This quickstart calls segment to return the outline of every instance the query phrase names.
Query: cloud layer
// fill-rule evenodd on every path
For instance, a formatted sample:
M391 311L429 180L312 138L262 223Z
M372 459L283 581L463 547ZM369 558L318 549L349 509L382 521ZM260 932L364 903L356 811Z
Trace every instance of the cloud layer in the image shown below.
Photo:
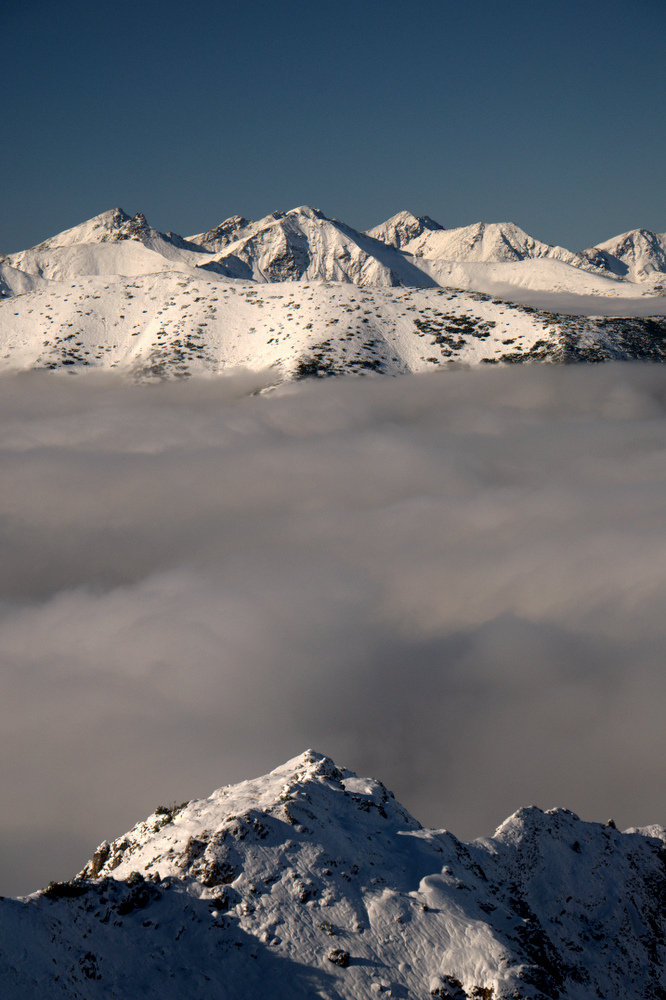
M468 836L485 835L520 804L565 805L594 820L613 815L621 826L666 821L658 795L666 742L663 720L666 571L666 368L609 366L462 371L396 379L335 380L251 395L261 382L252 377L137 387L104 377L28 375L3 379L0 397L0 641L4 679L0 712L5 804L0 821L0 893L24 892L79 869L101 838L116 836L161 802L186 799L269 769L311 745L345 765L383 778L420 821Z

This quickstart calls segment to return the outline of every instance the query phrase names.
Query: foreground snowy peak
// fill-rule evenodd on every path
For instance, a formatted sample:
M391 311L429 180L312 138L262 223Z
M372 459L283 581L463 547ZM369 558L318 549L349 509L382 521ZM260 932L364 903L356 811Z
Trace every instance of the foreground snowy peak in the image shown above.
M269 385L296 378L378 373L391 374L432 371L454 363L491 364L629 359L666 360L666 319L614 319L561 316L474 293L440 289L360 288L350 282L265 284L230 280L201 268L169 271L127 277L100 275L63 282L32 278L35 289L0 300L0 368L11 371L42 369L67 371L112 370L136 380L217 375L241 367L264 372ZM133 241L141 256L124 257L124 263L150 267L156 254Z
M217 375L240 367L265 372L269 385L292 379L350 374L423 372L454 364L494 364L629 359L666 360L666 318L638 319L573 317L516 305L477 293L431 288L359 287L349 282L302 282L266 283L232 280L203 268L172 264L134 240L100 245L115 252L122 249L122 267L136 267L135 276L101 273L68 280L50 280L57 262L45 274L31 275L0 265L0 291L8 290L7 297L0 297L0 369L15 371L38 369L72 371L113 370L135 380ZM109 267L109 257L89 256L76 249L52 252L67 254L56 267ZM155 265L160 259L165 266L156 273Z
M276 1000L370 1000L378 996L450 1000L590 1000L597 997L649 1000L666 996L666 831L659 827L621 833L611 824L586 823L567 810L521 809L490 838L465 844L446 831L422 829L379 780L359 778L321 754L308 751L261 778L220 789L207 798L159 809L124 836L102 844L78 877L21 900L0 900L0 993L9 1000L33 996L72 998L190 998L270 996Z
M177 807L160 807L146 820L112 843L103 842L80 874L82 878L111 874L122 879L136 869L152 875L157 872L162 877L187 875L210 887L226 880L231 871L227 845L238 833L242 839L252 833L264 840L271 820L284 829L285 822L298 830L305 819L316 824L319 834L344 812L346 804L339 797L350 797L367 811L373 808L396 828L416 829L419 825L395 800L392 794L378 780L358 779L353 772L339 768L330 758L309 750L262 777L219 789L205 799L192 801Z

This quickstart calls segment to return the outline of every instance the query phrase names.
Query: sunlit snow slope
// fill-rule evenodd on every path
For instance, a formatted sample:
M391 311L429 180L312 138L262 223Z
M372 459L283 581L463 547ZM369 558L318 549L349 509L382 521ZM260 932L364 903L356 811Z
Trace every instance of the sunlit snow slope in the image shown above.
M567 810L520 809L488 839L464 843L448 832L422 829L379 780L361 778L309 750L264 777L218 790L206 799L160 808L121 838L101 844L78 877L22 899L0 899L0 993L7 1000L36 996L72 998L208 998L214 996L368 1000L377 996L498 1000L590 1000L598 997L649 1000L665 995L666 830L657 827L621 833L614 826L585 822Z
M451 363L513 363L528 360L563 361L630 357L664 360L666 296L659 294L663 262L656 236L649 268L641 251L647 236L577 255L537 242L511 223L445 231L430 219L402 212L366 235L305 206L253 222L236 216L190 239L155 231L140 213L132 217L116 208L29 249L0 259L0 369L103 367L116 369L137 378L214 374L238 366L270 370L272 381L314 375L377 372L414 372Z

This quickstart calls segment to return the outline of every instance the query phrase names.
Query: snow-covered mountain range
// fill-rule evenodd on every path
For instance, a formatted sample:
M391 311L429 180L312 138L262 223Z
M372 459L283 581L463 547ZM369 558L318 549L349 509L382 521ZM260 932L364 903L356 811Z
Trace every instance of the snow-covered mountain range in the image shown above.
M102 843L77 877L20 899L0 899L0 994L8 1000L30 997L128 1000L227 997L317 998L363 1000L379 997L497 1000L611 1000L657 1000L666 996L666 829L657 827L619 832L613 824L587 823L565 809L520 808L490 838L464 843L447 831L422 829L379 780L359 778L318 753L308 751L261 778L220 789L205 799L160 808L122 837Z
M253 222L237 215L207 232L187 238L154 230L140 212L131 218L120 209L113 209L24 251L0 257L0 367L6 370L92 366L118 369L136 377L216 373L238 366L273 369L275 380L302 375L376 371L392 373L418 371L452 362L481 363L620 357L663 359L666 305L666 235L637 230L580 253L542 244L511 223L445 229L433 220L403 212L364 234L311 208L301 207Z

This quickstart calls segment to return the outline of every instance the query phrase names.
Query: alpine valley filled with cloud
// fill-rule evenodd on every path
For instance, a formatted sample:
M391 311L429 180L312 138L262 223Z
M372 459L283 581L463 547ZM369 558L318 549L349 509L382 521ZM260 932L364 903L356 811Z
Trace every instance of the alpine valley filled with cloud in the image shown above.
M124 1000L193 998L524 1000L662 1000L666 995L666 832L659 788L663 788L666 616L666 235L638 228L579 252L547 245L508 222L450 228L404 211L366 233L304 206L253 221L237 216L187 238L153 229L143 215L111 209L32 248L0 257L0 640L6 681L0 711L5 803L1 823L0 990L3 999Z

